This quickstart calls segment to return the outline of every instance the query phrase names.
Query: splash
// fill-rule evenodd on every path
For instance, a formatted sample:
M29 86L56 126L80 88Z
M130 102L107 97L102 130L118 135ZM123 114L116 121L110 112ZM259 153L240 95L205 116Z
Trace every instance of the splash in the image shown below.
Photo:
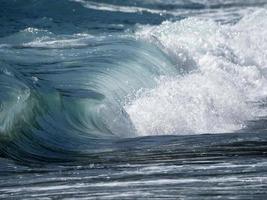
M252 102L257 102L266 98L267 84L265 76L267 56L267 43L266 39L267 29L267 21L266 23L267 12L263 9L253 13L252 15L246 16L236 24L232 25L222 25L213 21L196 18L187 19L177 22L165 22L159 26L141 26L135 35L140 39L145 40L160 46L175 62L176 66L185 70L178 76L174 77L164 77L159 79L157 87L137 95L125 108L137 130L139 135L184 134L232 132L246 127L246 122L261 116L264 109L260 109Z

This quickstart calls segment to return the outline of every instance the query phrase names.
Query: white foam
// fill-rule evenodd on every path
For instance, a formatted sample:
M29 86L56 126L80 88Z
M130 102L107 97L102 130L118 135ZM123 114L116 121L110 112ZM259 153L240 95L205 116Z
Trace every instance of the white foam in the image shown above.
M75 34L71 36L67 36L60 38L56 38L45 36L35 38L33 41L24 43L21 45L24 47L46 48L63 48L80 47L87 46L88 44L88 40L94 37L88 34Z
M165 52L175 58L178 66L184 65L191 69L189 73L174 78L168 77L162 77L159 81L158 86L152 90L146 91L139 95L131 102L125 108L137 130L139 135L176 134L215 133L228 132L243 128L246 124L246 121L254 119L261 115L264 109L260 109L250 102L259 101L266 97L267 82L263 72L267 65L267 42L266 38L267 32L267 11L264 9L260 9L252 14L243 18L240 22L234 25L221 25L212 21L195 18L188 19L178 22L165 22L159 26L143 26L138 30L136 34L139 39L143 39L155 43L165 50Z
M145 8L144 7L128 6L117 5L104 3L92 2L81 0L71 0L71 1L80 3L86 8L97 10L113 12L133 13L146 12L158 14L162 14L166 12L167 11L162 10Z

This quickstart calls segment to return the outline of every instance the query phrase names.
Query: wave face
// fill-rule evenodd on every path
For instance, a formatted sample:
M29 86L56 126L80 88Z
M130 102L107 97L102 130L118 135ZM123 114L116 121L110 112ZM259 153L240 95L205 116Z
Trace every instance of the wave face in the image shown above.
M188 1L158 0L135 0L131 1L113 0L94 1L84 0L28 0L22 1L2 0L0 10L0 176L0 198L47 199L60 198L91 199L100 199L179 198L199 199L199 197L215 199L237 197L237 199L266 199L266 167L267 65L267 9L265 0L242 1L238 0L192 0Z

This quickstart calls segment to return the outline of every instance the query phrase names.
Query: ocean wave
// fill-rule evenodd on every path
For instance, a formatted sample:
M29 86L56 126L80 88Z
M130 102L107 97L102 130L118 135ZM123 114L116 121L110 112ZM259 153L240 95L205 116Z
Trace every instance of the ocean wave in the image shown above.
M85 34L77 34L69 36L56 36L52 33L36 29L28 28L5 39L5 42L10 41L9 46L0 49L4 59L1 67L6 66L17 74L14 78L20 81L10 79L7 89L3 91L4 95L14 97L14 101L9 99L1 98L1 102L7 108L0 111L3 118L1 122L2 131L0 137L2 144L1 149L13 149L9 154L15 149L20 150L25 156L34 157L38 155L41 159L43 154L47 154L53 157L58 157L56 153L77 152L87 149L94 149L100 139L112 139L136 137L136 131L123 106L127 98L141 88L151 88L155 86L157 77L161 75L170 75L176 73L176 69L166 55L158 47L137 40L133 37L128 35L105 35L96 38ZM6 84L6 79L0 76L2 85ZM13 110L10 104L10 102L20 109ZM4 145L16 145L20 148L11 147L8 148ZM15 157L24 157L17 151ZM18 97L22 101L17 101Z
M159 25L137 25L134 30L111 34L103 33L97 35L84 32L67 35L57 34L45 29L27 28L0 39L1 67L0 81L1 87L1 105L0 130L1 152L11 157L19 159L23 157L38 159L68 159L68 155L78 153L87 154L98 149L111 149L110 142L118 139L144 136L173 134L178 135L211 133L234 132L246 128L249 121L257 121L259 117L266 116L266 68L267 44L265 38L267 25L266 21L267 13L266 9L255 9L257 12L250 12L238 22L225 24L212 20L208 20L200 16L177 21L166 21Z

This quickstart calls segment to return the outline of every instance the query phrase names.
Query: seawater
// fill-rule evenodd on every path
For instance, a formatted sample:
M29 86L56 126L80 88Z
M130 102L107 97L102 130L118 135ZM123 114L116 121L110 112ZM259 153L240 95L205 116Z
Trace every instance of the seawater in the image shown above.
M224 1L200 0L189 1L157 0L112 1L66 0L53 1L47 0L10 0L2 0L0 8L0 191L0 199L162 199L265 199L267 195L267 162L266 158L267 146L266 126L267 106L267 4L266 0L228 0Z

